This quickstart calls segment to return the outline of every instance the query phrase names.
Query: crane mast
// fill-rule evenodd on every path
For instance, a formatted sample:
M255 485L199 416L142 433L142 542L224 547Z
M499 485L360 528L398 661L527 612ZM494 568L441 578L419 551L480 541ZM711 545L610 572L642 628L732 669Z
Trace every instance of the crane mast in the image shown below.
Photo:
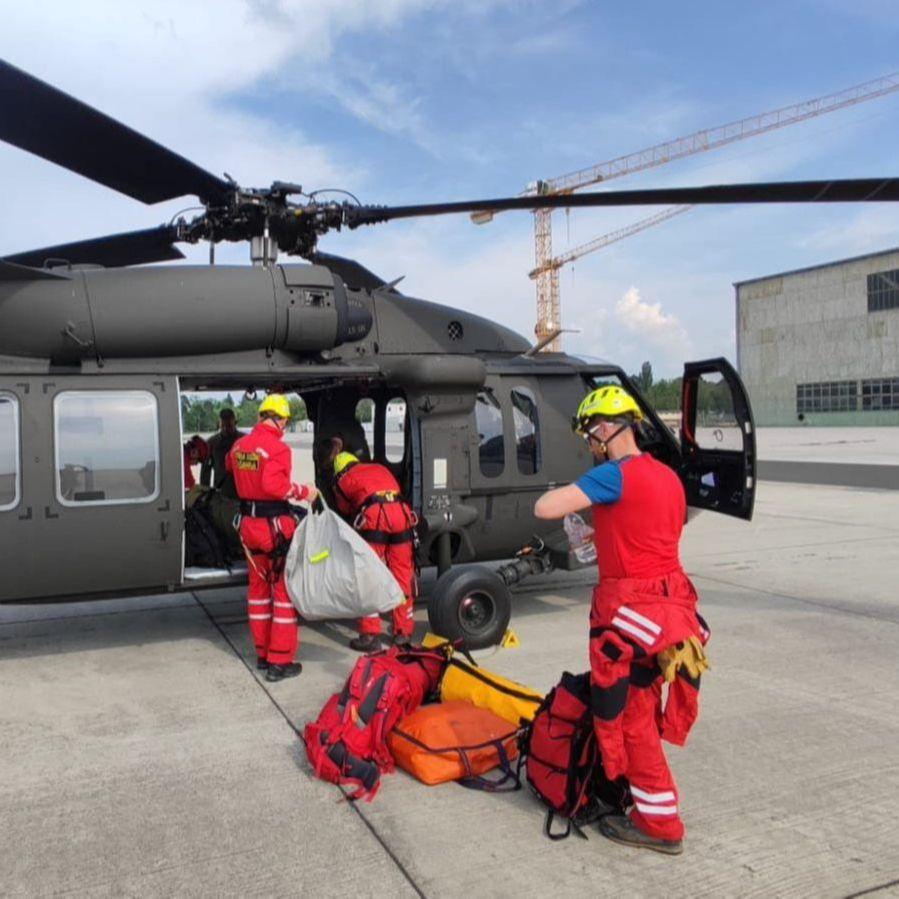
M700 131L547 180L534 182L525 190L524 195L563 195L614 178L657 167L678 159L717 148L895 92L899 89L899 73L893 73L830 94ZM536 280L537 312L536 336L539 341L561 328L561 309L558 271L565 263L686 211L689 207L675 207L583 245L557 258L553 258L552 235L552 210L540 208L534 212L535 268L530 274ZM560 351L561 343L558 336L545 346L549 351Z

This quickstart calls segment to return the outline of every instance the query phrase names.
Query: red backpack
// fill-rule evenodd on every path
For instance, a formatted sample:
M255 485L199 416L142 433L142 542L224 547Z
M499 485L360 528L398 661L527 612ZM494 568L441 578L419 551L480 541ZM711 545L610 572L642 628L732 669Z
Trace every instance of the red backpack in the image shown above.
M394 761L386 743L386 737L396 723L419 706L425 698L436 690L449 655L441 648L433 649L392 647L387 650L362 657L356 663L342 690L328 700L314 723L307 724L303 736L308 758L317 777L336 784L354 784L356 789L349 799L373 799L380 785L380 775L394 771Z
M536 713L522 740L522 760L526 755L526 776L531 789L548 808L543 832L552 840L568 838L573 827L579 836L586 838L580 827L607 814L621 814L628 803L628 788L622 783L609 781L604 775L594 730L590 702L590 673L575 676L565 671L559 683L547 696ZM556 815L567 820L564 832L552 833L552 823Z

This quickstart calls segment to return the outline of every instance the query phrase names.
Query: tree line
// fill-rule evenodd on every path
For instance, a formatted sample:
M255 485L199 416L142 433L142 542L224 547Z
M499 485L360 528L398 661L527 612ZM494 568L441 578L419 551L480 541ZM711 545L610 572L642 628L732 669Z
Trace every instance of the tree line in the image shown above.
M215 432L219 427L219 414L223 408L234 410L237 426L242 429L252 428L258 420L258 408L261 398L249 399L244 395L238 402L229 394L223 399L203 398L199 396L182 396L181 403L183 430L186 434ZM305 404L300 397L289 395L292 422L305 421L309 417ZM356 419L363 423L371 422L373 415L373 400L363 399L357 404Z
M654 409L659 413L669 412L673 413L681 411L682 378L662 379L656 380L653 375L651 363L647 361L642 365L639 373L632 374L631 378ZM700 379L697 403L699 415L710 420L723 417L733 417L733 404L730 390L723 378L717 383Z

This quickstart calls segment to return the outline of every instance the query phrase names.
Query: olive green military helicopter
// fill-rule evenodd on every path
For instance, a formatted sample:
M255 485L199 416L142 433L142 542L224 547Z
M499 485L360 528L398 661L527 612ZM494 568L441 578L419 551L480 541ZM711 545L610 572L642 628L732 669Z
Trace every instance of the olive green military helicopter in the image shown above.
M319 438L345 429L360 397L374 402L371 457L393 469L420 518L419 563L437 566L439 576L428 603L432 628L476 647L492 644L504 634L511 612L510 586L531 575L579 565L557 523L538 522L531 513L535 499L547 488L572 481L590 465L589 453L570 428L570 417L588 388L604 382L621 384L635 396L645 415L639 443L681 475L690 506L750 519L755 494L755 437L750 406L737 372L722 358L685 365L679 442L621 368L548 351L496 323L468 312L409 297L353 260L317 252L317 238L330 231L418 216L559 207L678 204L898 200L899 188L892 179L774 183L524 197L392 207L328 201L289 182L251 190L212 173L19 69L0 60L0 139L149 205L188 194L199 198L203 213L159 227L13 254L0 261L0 602L54 600L196 589L242 581L242 565L202 569L185 565L185 499L182 452L182 393L194 391L283 391L301 395ZM254 266L149 266L183 257L176 244L226 241L250 241ZM704 385L716 380L729 393L729 441L697 417ZM387 406L397 399L406 403L401 449L388 453ZM309 263L277 264L277 250ZM512 559L501 567L469 564Z

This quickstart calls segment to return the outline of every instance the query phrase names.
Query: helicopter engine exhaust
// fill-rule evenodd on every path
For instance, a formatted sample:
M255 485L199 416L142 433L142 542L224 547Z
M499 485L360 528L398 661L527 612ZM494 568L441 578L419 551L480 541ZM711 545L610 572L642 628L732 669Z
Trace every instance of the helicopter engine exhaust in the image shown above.
M54 269L62 277L29 281L0 282L0 354L44 358L66 365L92 357L103 359L187 356L259 350L283 350L299 354L313 354L366 338L373 324L371 296L365 291L350 290L324 266L286 265L269 267L183 266L124 269Z

